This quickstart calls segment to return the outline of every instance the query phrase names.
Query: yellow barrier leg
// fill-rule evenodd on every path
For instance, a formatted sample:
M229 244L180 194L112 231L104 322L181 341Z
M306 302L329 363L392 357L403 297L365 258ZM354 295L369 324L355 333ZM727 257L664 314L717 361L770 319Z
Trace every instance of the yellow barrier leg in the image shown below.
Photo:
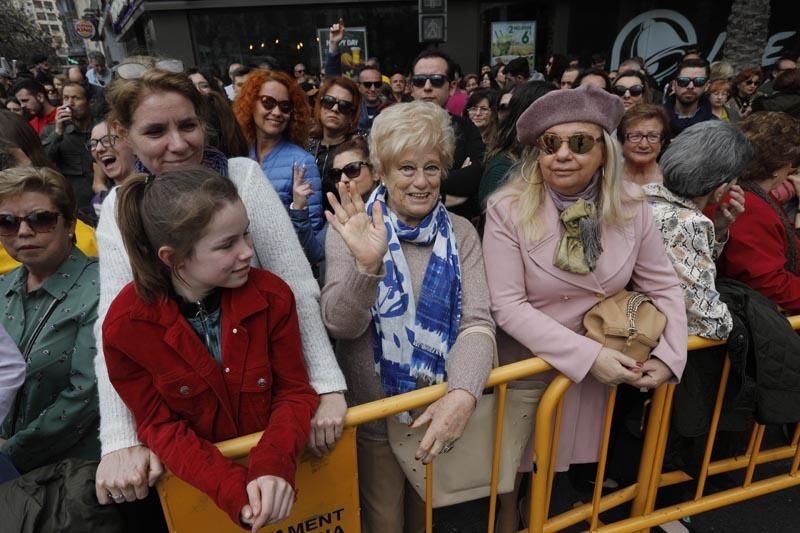
M602 495L602 489L605 478L605 474L612 421L618 387L614 386L609 388L603 436L601 444L600 453L592 500L592 512L590 524L590 529L595 530L598 524L600 509L600 502Z
M655 460L661 420L666 400L666 387L662 386L655 390L651 402L650 415L645 433L636 486L637 492L632 505L631 517L644 515L647 497L647 493L651 477L660 473L654 473Z
M755 438L754 447L749 459L744 482L743 487L747 487L751 484L758 458L765 429L765 425L757 424L757 430L755 434Z
M722 370L713 413L701 468L696 487L695 499L701 498L703 494L705 485L708 475L708 471L719 422L720 418L730 370L730 360L727 354L726 354Z
M559 375L550 384L542 397L537 411L534 437L535 441L534 451L536 459L531 477L529 512L530 516L529 533L542 533L548 512L546 501L548 474L550 466L551 448L554 444L553 437L554 413L562 397L571 384L570 380L563 375Z
M675 384L666 385L666 393L665 404L661 421L657 449L656 461L653 468L653 474L650 480L647 499L646 512L649 513L653 511L655 507L655 503L659 485L660 474L663 469L663 462L666 450L669 431L672 405L675 389Z
M432 505L433 495L433 462L426 465L426 490L425 513L425 529L426 533L432 533L432 519L433 509Z
M507 385L503 384L498 386L497 393L497 417L495 431L491 476L489 507L488 533L494 533L497 507L497 490L500 478L500 463L505 406L506 401Z
M796 476L797 472L800 467L800 422L796 426L792 441L792 446L796 447L796 450L790 473L791 476Z
M548 487L545 506L549 513L555 470L557 462L558 445L563 412L564 396L562 396L559 401L556 412L556 416L551 447L551 453L547 478L547 487Z

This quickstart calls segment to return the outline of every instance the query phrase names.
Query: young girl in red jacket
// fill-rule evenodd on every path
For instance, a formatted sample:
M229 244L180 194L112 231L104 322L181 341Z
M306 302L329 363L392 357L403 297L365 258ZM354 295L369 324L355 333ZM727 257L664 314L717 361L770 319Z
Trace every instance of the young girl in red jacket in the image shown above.
M135 279L114 300L102 327L104 351L112 384L133 413L141 441L153 451L174 474L204 492L237 523L255 531L264 525L285 519L293 506L296 459L307 443L311 420L319 399L309 384L301 349L301 341L293 294L285 283L272 273L249 267L253 253L247 214L232 182L205 168L168 171L156 177L134 176L120 188L117 217ZM264 430L245 467L225 458L212 443Z

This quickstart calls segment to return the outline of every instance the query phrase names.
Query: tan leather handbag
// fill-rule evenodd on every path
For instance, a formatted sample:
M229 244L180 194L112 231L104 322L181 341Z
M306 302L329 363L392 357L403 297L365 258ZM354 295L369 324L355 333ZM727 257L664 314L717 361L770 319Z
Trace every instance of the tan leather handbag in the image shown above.
M434 461L433 508L452 505L489 496L497 405L495 393L482 395L463 433L450 452L439 455ZM513 384L532 388L508 388L504 416L498 494L511 492L523 453L532 434L538 402L546 387L546 383L525 381ZM392 417L387 422L390 446L410 483L424 501L425 497L425 465L414 456L428 427L411 429ZM494 331L481 325L464 329L460 336L479 332L490 336L494 344L494 366L497 366L497 352Z
M600 343L604 346L618 351L639 362L644 362L649 358L652 350L657 346L659 339L665 328L667 320L666 316L653 305L649 297L641 293L624 290L603 300L590 309L584 317L583 322L586 332L586 336Z

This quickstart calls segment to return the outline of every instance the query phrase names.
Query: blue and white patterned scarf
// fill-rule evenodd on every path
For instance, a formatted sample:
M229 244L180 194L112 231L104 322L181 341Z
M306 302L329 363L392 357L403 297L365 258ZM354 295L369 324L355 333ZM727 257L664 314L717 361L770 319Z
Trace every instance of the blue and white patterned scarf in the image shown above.
M407 226L386 207L386 187L382 184L370 196L365 210L371 215L373 202L378 201L381 205L388 234L388 250L383 260L386 274L378 286L375 304L371 308L374 329L373 348L376 372L380 375L386 397L417 389L418 377L429 383L440 383L446 379L446 362L448 354L457 339L462 311L461 273L458 253L451 222L441 201L415 229ZM423 246L434 245L423 280L419 302L415 303L410 272L400 244L401 240Z

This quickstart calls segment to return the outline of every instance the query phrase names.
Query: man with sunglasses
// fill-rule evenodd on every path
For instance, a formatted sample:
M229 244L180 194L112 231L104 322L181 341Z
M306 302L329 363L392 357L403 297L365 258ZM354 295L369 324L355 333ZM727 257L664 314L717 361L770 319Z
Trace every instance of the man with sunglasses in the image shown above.
M677 136L685 129L695 124L708 120L716 119L712 112L712 107L705 93L708 86L710 71L708 63L701 59L687 59L679 65L676 76L671 83L672 89L674 94L667 99L665 106L670 118L671 131L673 136Z
M73 82L66 82L63 88L63 105L57 108L55 123L42 132L43 144L48 157L72 186L79 211L88 213L93 193L92 189L93 173L93 159L87 144L89 140L93 123L86 86Z
M483 170L483 159L485 147L478 129L469 118L451 114L451 122L456 135L456 145L453 164L448 173L448 178L442 181L441 192L445 199L445 204L450 211L470 219L480 216L481 212L478 201L478 190ZM444 53L437 50L425 50L418 55L413 64L412 86L412 97L416 100L431 102L445 109L449 98L456 87L456 83L454 79L455 65L451 58Z
M379 112L379 108L384 102L381 93L381 88L383 84L381 72L374 66L366 65L360 71L358 77L358 84L362 99L361 117L359 127L363 131L367 131L371 128L373 120Z

